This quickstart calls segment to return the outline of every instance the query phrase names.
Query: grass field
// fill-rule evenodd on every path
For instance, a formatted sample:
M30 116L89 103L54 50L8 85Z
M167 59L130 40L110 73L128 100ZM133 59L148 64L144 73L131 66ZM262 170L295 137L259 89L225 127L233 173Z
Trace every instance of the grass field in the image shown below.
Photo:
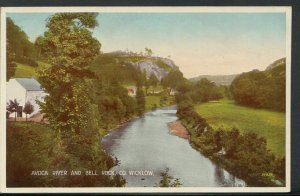
M31 66L19 63L17 63L17 67L16 69L15 76L13 77L18 78L26 78L30 77L37 76L37 71L40 69L45 68L51 66L48 64L43 62L37 61L37 62L39 66L37 67L36 68Z
M250 131L256 133L261 136L265 137L267 140L269 149L277 155L281 156L285 155L285 113L270 111L271 110L256 109L240 106L233 103L233 101L223 99L218 102L212 102L200 104L196 106L196 110L202 117L206 118L208 122L213 128L217 128L222 127L226 129L230 129L234 127L238 128L241 132Z
M160 99L161 99L161 95L149 95L145 97L146 104L145 107L146 111L147 111L151 110L156 104L156 107L161 107L168 106L174 104L174 97L170 96L167 96L165 101L161 102Z

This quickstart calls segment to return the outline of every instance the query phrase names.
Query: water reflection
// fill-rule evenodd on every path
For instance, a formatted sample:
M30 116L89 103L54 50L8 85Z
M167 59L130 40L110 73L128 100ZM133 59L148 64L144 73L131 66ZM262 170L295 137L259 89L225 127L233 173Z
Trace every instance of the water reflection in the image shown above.
M224 187L242 187L246 186L245 182L241 180L230 174L225 170L224 169L217 166L215 166L215 181L219 186Z

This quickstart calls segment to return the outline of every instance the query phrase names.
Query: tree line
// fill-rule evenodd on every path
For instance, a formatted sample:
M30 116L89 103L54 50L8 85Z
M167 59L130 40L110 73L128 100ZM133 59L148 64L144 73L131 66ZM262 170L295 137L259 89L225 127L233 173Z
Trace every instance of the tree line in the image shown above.
M262 108L270 109L280 111L285 111L285 92L286 88L285 67L285 57L275 62L277 66L272 66L268 69L264 71L255 70L241 74L234 79L230 87L231 92L236 103L251 107Z
M8 70L11 72L8 72L8 79L12 76L13 76L15 68L14 68L16 65L12 63L13 61L29 65L35 67L39 66L36 62L37 58L37 51L35 46L29 39L27 35L20 27L15 24L11 18L7 17L6 20L6 24L7 46L7 56L10 58L7 58L8 64Z

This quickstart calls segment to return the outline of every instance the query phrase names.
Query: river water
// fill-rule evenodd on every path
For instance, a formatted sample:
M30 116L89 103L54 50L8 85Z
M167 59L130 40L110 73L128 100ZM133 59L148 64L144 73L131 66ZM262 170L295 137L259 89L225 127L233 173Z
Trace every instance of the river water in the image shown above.
M167 107L146 113L143 117L135 119L114 130L103 138L101 142L105 151L115 157L119 160L119 164L111 169L114 173L119 173L123 175L127 182L126 187L152 187L157 185L161 179L160 173L165 171L167 167L169 170L168 174L173 177L179 179L183 187L222 187L247 186L244 181L235 177L213 163L199 152L192 148L187 140L178 137L169 133L168 123L176 120L176 106L172 107Z

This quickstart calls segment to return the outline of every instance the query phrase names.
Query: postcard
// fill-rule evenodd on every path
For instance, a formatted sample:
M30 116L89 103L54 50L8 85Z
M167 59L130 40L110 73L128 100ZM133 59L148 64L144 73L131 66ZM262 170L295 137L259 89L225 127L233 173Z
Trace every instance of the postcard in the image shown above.
M2 172L1 183L1 192L214 192L288 192L290 188L290 130L291 60L291 7L198 7L13 7L1 8L1 151Z

